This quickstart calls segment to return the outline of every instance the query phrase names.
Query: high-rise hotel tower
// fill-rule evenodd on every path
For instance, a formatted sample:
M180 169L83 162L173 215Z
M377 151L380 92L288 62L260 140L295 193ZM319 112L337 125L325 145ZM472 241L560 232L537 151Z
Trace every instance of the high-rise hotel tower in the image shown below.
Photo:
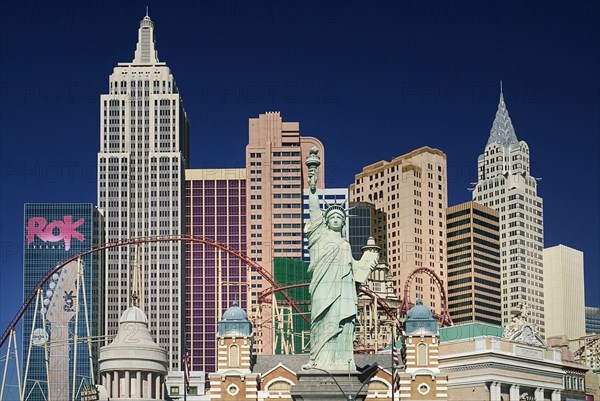
M418 297L436 312L440 312L442 304L438 284L447 289L447 267L445 259L446 245L447 171L446 155L442 151L428 147L422 147L407 154L396 157L391 161L380 161L364 167L362 172L355 175L355 181L349 188L351 201L372 203L378 211L385 213L387 237L386 253L382 259L387 262L397 294L401 294L404 286L415 269L422 267L430 269L439 277L442 283L438 283L429 275L419 274L413 278L410 293L410 300L414 303Z
M267 112L249 120L249 140L246 150L246 189L247 209L246 216L248 255L262 267L268 274L273 275L274 257L280 257L301 259L303 254L302 237L303 189L306 185L306 170L305 159L312 147L317 146L321 160L317 187L323 189L324 181L325 159L323 146L317 138L300 135L300 124L296 122L283 122L279 112ZM254 348L258 354L271 354L275 352L275 343L273 339L273 331L274 311L268 303L258 304L258 294L272 286L257 272L252 272L250 277L251 289L250 315L253 320L256 335Z
M507 324L511 318L511 310L522 303L526 303L529 311L529 321L537 324L541 334L544 335L543 232L543 209L542 200L537 194L537 181L530 173L530 157L529 148L526 142L518 140L504 101L503 94L501 90L499 103L488 141L483 154L478 157L478 181L473 191L473 200L484 205L499 211L502 303L502 324Z
M98 202L105 215L106 227L106 242L153 236L166 237L184 234L184 172L189 163L189 123L173 76L167 64L159 61L155 47L154 24L147 14L140 23L134 59L129 63L118 63L109 79L109 93L101 95L100 148L98 155ZM139 306L148 316L150 331L159 345L167 349L170 369L178 370L181 359L181 348L184 341L184 245L179 242L157 242L110 249L106 251L106 298L105 333L109 339L116 334L120 315L128 306L131 299L134 265L140 264L143 272L143 293L139 298Z

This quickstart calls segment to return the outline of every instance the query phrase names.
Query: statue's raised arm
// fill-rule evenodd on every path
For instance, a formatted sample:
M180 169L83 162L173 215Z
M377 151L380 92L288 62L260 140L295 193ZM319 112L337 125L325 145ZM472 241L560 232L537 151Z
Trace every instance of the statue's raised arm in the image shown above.
M304 368L317 368L329 371L346 371L355 369L353 349L357 309L356 278L362 283L378 262L378 252L365 252L359 262L353 259L350 246L344 235L347 214L344 206L332 205L323 213L320 208L316 186L320 161L316 147L312 148L306 160L308 172L309 201L310 219L305 228L310 259L308 271L312 275L309 290L311 297L311 341L309 362ZM355 278L355 272L360 272Z

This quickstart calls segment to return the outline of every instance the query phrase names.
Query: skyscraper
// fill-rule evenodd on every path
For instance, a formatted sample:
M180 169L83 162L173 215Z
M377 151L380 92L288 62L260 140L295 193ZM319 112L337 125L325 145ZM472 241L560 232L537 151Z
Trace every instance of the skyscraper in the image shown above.
M62 271L46 282L43 288L43 305L39 305L32 339L32 326L35 312L33 307L27 308L23 320L23 340L21 368L28 371L27 380L24 384L27 399L33 401L57 400L56 389L67 392L63 398L71 398L74 383L76 397L82 385L92 384L92 372L97 372L96 367L90 365L89 351L86 343L79 340L75 356L75 332L80 340L89 336L95 338L102 334L102 286L103 278L100 252L83 256L80 265L83 275L82 286L67 285L60 294L57 282ZM25 229L23 279L23 297L27 298L39 282L59 263L102 242L102 220L98 210L91 204L26 204L24 212ZM62 382L52 384L51 397L48 392L46 361L49 350L49 366L59 366L64 370L53 378ZM98 343L92 340L92 358L97 361ZM39 314L41 308L51 312L55 319ZM53 306L57 313L72 312L64 316L59 316L53 312ZM75 316L75 304L78 300L79 316ZM31 351L29 366L26 359ZM73 381L73 367L77 372ZM49 319L43 323L44 316ZM33 344L30 348L30 338Z
M192 371L216 372L217 367L216 350L216 336L218 320L233 302L237 301L242 308L246 309L248 287L246 263L212 246L200 243L188 243L186 248L186 344L190 352ZM186 199L186 234L218 242L231 249L246 254L246 169L187 169L186 173L185 191Z
M499 223L498 211L472 201L447 208L447 242L448 296L449 312L455 324L471 322L482 322L501 325L500 305L501 303L500 280Z
M321 159L317 186L323 189L325 159L323 146L317 138L300 136L300 124L296 122L283 122L279 112L267 112L249 120L249 141L246 149L247 193L247 229L248 255L269 274L273 275L273 258L278 257L302 259L303 249L302 240L303 236L302 221L303 188L306 184L306 167L304 161L313 145L318 148ZM258 305L258 294L270 287L260 274L252 271L250 279L252 283L250 313L256 331L255 348L258 354L274 354L272 308L268 304Z
M369 237L373 237L377 246L381 247L379 263L385 263L387 254L386 213L376 208L373 204L366 202L352 202L350 205L350 212L348 228L348 237L354 258L359 260L363 252L362 248L366 245Z
M159 61L155 47L154 24L147 14L140 23L133 62L117 64L109 78L109 92L101 96L100 137L100 150L98 154L98 203L106 218L106 242L113 242L142 237L165 237L182 235L184 231L184 171L189 163L189 122L173 76L167 64ZM179 370L183 337L184 245L180 242L162 242L115 248L106 252L106 300L105 333L110 337L116 334L119 317L130 303L133 266L140 263L143 271L143 293L138 304L148 316L150 331L159 345L167 349L170 369Z
M542 198L537 195L537 180L530 174L530 151L526 142L518 140L501 91L498 107L484 152L478 159L478 181L473 191L473 200L484 205L499 211L500 223L500 242L502 285L502 321L505 326L511 319L510 310L522 303L528 303L530 322L537 324L541 334L544 335L544 294L543 249L543 209Z
M563 245L558 245L543 249L545 299L544 297L546 332L546 337L566 335L569 340L580 338L586 334L585 325L584 257L583 252Z
M380 161L364 167L362 172L355 176L355 182L350 186L351 202L368 202L374 204L377 209L386 213L387 229L387 251L385 256L396 289L400 293L409 276L418 267L428 267L445 282L446 278L446 228L447 182L446 156L441 150L424 147L395 158L390 162ZM438 313L441 308L441 301L435 281L427 275L420 274L412 280L410 298L413 303L418 297Z

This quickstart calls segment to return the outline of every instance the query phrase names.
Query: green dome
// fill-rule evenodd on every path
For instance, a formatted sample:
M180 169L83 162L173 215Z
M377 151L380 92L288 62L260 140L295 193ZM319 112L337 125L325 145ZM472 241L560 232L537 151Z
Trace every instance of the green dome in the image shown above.
M416 305L407 312L407 318L414 319L432 319L433 317L431 310L427 306L423 305L422 299L416 299Z
M437 319L434 318L432 312L429 307L423 305L423 301L417 298L416 305L409 310L405 322L405 332L409 335L424 330L432 334L438 334L438 324Z
M252 332L252 325L248 318L247 314L239 305L237 301L234 301L231 306L224 312L222 318L218 323L218 334L221 336L250 336Z
M234 321L247 320L247 314L243 309L239 307L239 305L237 301L233 301L232 306L229 307L224 313L222 317L222 321Z

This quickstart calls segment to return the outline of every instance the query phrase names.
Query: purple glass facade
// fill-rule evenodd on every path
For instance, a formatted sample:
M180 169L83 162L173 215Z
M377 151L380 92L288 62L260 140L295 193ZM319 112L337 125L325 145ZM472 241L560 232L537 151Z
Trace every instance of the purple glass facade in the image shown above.
M186 340L191 356L192 371L216 372L216 343L217 321L234 300L239 300L241 308L246 308L247 291L246 266L243 262L225 252L208 245L197 243L186 243ZM244 254L246 253L246 189L245 170L187 170L185 186L186 216L186 234L217 241Z

